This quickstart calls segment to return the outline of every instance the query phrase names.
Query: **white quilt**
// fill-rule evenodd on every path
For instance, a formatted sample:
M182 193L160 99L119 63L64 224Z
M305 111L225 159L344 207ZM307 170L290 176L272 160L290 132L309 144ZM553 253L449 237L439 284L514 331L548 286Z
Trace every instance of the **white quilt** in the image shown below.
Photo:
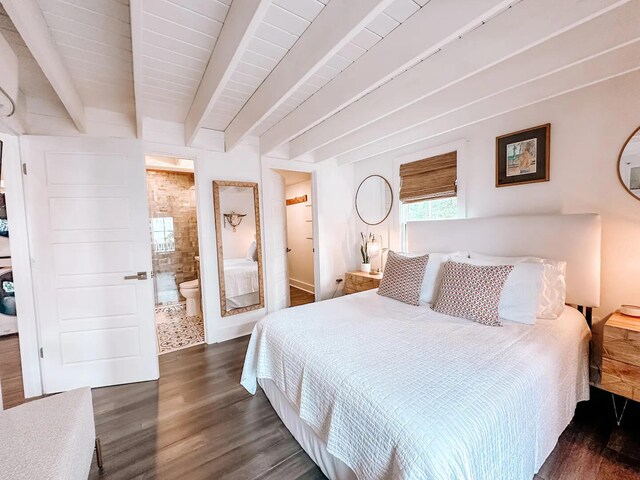
M224 261L224 266L225 288L227 298L231 298L247 294L254 293L259 291L258 273L258 263L254 261L248 260L244 259L229 259Z
M554 447L558 438L573 416L576 402L588 399L588 342L591 335L582 316L570 307L557 320L538 320L535 326L507 323L502 327L490 327L466 320L437 314L426 306L414 307L378 295L373 291L272 313L256 325L251 337L241 381L250 393L256 393L257 378L270 378L298 411L300 417L326 444L329 452L349 466L360 479L531 479Z

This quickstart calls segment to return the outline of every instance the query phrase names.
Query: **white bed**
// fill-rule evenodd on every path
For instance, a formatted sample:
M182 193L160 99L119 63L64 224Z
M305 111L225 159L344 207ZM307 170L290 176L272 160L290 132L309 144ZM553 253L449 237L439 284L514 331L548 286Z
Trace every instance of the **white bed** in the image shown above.
M556 441L573 416L576 402L588 399L588 354L590 334L583 316L570 306L558 320L539 320L534 327L512 323L498 329L439 314L426 307L411 306L368 292L279 312L256 325L248 351L241 384L254 393L258 378L287 427L291 430L307 452L322 452L312 457L329 477L369 479L394 478L454 478L531 479L554 447Z
M227 310L249 306L259 303L259 290L258 267L258 262L249 260L245 258L229 259L224 261L225 290L227 299Z
M301 445L331 479L456 479L460 478L530 480L544 462L574 414L576 403L588 399L588 359L590 332L583 315L569 306L557 320L538 320L534 326L506 322L503 327L488 327L474 322L435 313L427 306L412 306L369 292L273 313L255 326L249 346L241 382L252 394L260 383L279 416ZM505 250L489 254L522 255L535 243L537 255L567 260L568 297L586 306L596 306L599 299L599 270L600 220L595 216L532 217L534 226L501 230ZM430 240L423 238L422 227L439 242L447 243L445 236L451 236L452 250L473 250L474 244L486 241L460 232L487 228L496 235L494 219L487 222L430 222L408 232L414 249L419 245L432 252ZM551 223L559 234L546 241L546 225ZM522 219L500 219L498 223L521 227ZM580 235L570 248L572 235ZM535 224L543 225L541 232L536 231Z

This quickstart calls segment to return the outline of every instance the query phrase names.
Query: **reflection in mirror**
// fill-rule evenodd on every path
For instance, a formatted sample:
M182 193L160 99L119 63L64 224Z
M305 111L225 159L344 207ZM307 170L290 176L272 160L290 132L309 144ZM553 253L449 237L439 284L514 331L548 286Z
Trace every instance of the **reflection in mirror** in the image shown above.
M258 309L264 307L264 296L262 280L262 268L260 230L260 218L258 200L258 188L257 183L214 181L213 186L216 229L221 310L222 316L232 315Z
M384 221L388 216L391 211L393 200L391 187L388 181L384 178L378 175L371 175L362 181L356 193L356 208L358 215L363 222L369 225L376 225Z
M619 179L628 192L636 198L640 200L640 127L631 136L623 147L619 156L618 169Z

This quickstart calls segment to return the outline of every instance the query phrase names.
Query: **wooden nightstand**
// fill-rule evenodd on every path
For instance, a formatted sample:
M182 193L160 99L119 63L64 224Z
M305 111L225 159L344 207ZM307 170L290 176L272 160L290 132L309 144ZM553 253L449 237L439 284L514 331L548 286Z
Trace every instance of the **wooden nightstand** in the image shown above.
M383 274L369 274L358 271L353 272L347 272L345 275L345 285L344 290L346 295L378 288Z
M628 400L640 401L640 318L632 317L615 312L604 325L603 338L602 370L600 387L607 391L621 396ZM616 414L619 425L622 418L624 407L621 415Z

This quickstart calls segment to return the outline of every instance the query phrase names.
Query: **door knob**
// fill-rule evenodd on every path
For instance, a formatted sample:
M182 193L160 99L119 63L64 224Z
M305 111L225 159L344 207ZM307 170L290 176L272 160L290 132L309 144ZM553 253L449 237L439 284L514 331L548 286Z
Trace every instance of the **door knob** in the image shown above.
M137 272L137 274L136 275L132 275L126 276L123 278L126 280L146 280L147 278L147 272Z

